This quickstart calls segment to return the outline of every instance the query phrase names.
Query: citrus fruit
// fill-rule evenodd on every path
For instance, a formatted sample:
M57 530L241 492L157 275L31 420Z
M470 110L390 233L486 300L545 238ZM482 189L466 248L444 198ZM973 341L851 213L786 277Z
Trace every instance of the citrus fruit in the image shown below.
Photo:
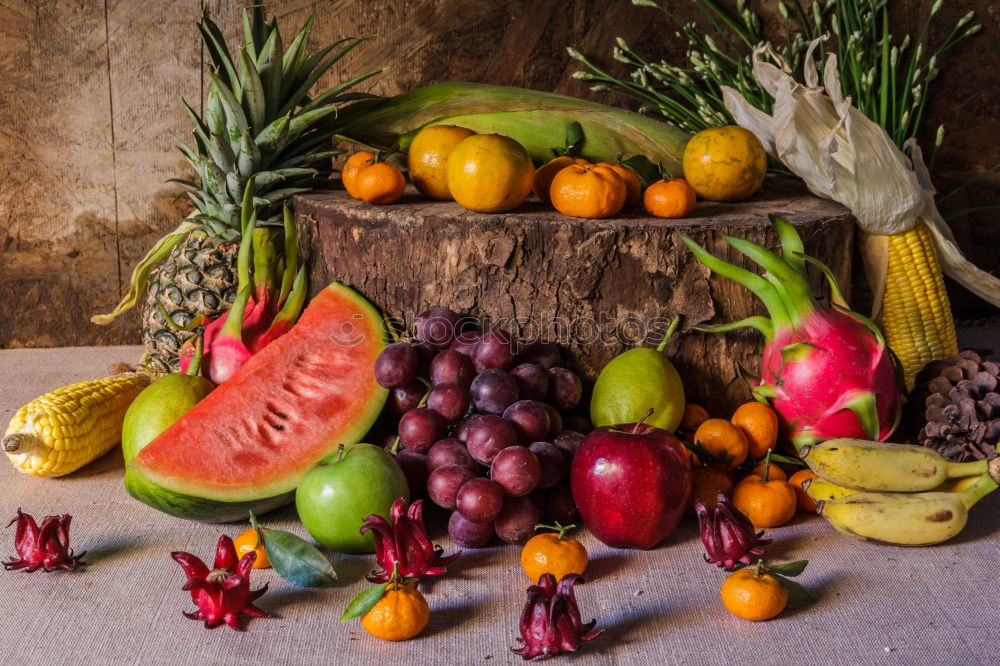
M534 168L529 154L519 143L507 137L493 134L469 136L456 145L448 159L446 171L448 188L456 202L472 211L488 213L508 211L523 203L532 189L534 181Z
M767 169L767 157L763 146L758 138L750 131L738 126L726 126L703 130L694 135L686 146L683 158L684 176L699 197L716 201L740 201L754 194L762 185Z
M418 191L426 197L439 200L448 200L452 199L447 183L446 168L447 160L456 145L464 139L475 134L472 130L456 126L436 125L423 128L413 139L407 152L407 167L411 181Z
M627 165L602 162L596 165L609 168L617 174L626 185L627 194L624 207L633 207L642 203L642 186L638 175L636 171Z
M731 418L731 422L742 430L747 437L749 448L749 456L754 460L759 460L764 458L769 450L775 447L778 433L778 419L776 413L767 405L756 401L752 401L739 406Z
M654 183L647 188L643 196L643 203L646 210L650 215L665 218L677 218L686 217L694 210L696 202L696 192L686 180L678 178L668 180L661 180Z
M710 418L710 416L705 408L700 405L692 403L688 403L685 407L681 421L680 426L683 430L695 431L702 423Z
M761 621L773 618L784 610L788 602L788 591L775 577L767 573L759 573L753 568L738 570L729 575L724 582L721 591L721 598L728 611L737 617L752 621Z
M393 589L394 583L386 585L386 593L374 606L361 617L361 624L368 633L383 640L393 641L406 640L419 634L428 624L430 613L428 605L422 594L412 586L402 585Z
M807 468L795 472L788 480L789 485L792 487L796 494L798 510L807 513L815 513L817 509L816 503L806 492L803 487L804 481L818 478L818 475L811 470Z
M588 161L582 158L566 156L558 156L541 166L535 171L533 189L535 196L540 200L547 203L551 201L550 192L550 187L553 179L558 172L564 168L575 164L588 165Z
M769 480L766 484L760 476L751 474L738 483L733 491L732 502L735 507L749 518L757 528L768 528L781 526L793 518L798 504L795 490L784 480Z
M522 548L521 557L522 568L532 582L537 584L543 573L550 573L559 581L568 573L583 574L588 563L588 554L585 548L579 541L564 536L562 532L538 534L529 539Z
M361 168L356 175L353 185L357 193L357 198L371 204L391 204L401 197L405 189L405 179L399 168L392 164L385 162L375 162Z
M749 446L746 437L743 432L729 421L722 419L708 419L701 424L695 432L694 439L695 444L699 444L710 454L721 462L725 463L729 469L736 468L746 460Z
M685 406L684 388L676 369L662 352L651 348L634 348L615 357L602 370L594 386L590 408L591 421L595 427L638 422L651 407L654 412L645 420L646 424L674 432L679 425Z
M787 475L784 470L772 462L768 467L768 481L777 480L787 481L788 479ZM754 475L764 477L765 462L761 461L755 465L748 475Z
M359 151L347 159L341 171L341 180L347 192L354 198L359 198L355 184L358 174L362 168L368 166L374 162L375 156L371 151Z
M555 209L566 215L592 219L609 217L618 213L624 204L628 193L625 183L617 173L607 166L574 164L566 167L557 172L550 185L550 199Z
M259 536L256 529L250 528L243 532L234 539L234 544L238 558L242 558L247 552L256 551L257 556L252 566L255 569L263 569L271 567L266 550L263 544L259 542Z
M691 496L686 507L686 514L695 515L695 503L699 500L703 502L710 508L714 509L718 502L718 491L727 496L731 496L734 486L733 482L725 471L714 468L703 467L695 467L692 471L692 478L693 482Z

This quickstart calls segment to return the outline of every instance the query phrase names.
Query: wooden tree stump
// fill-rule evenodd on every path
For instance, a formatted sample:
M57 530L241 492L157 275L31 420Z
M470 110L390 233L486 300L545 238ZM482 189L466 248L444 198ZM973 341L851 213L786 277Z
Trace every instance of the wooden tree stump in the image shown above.
M465 210L452 202L431 202L412 192L395 205L370 206L339 191L299 196L295 207L302 251L309 259L311 288L314 293L335 279L354 287L394 319L411 329L415 315L438 304L483 320L486 328L502 325L526 340L539 337L558 342L567 353L566 364L591 385L604 365L616 355L635 345L656 345L675 313L684 317L680 335L666 349L683 377L688 400L704 405L714 414L724 415L751 396L734 369L736 361L753 372L759 367L760 335L753 331L711 335L689 331L694 324L730 321L765 312L755 297L737 284L714 275L693 257L680 240L682 233L724 260L761 271L723 242L724 233L746 238L773 249L780 246L766 215L776 212L790 220L802 235L807 252L828 264L848 294L855 223L847 208L810 195L799 183L773 182L749 201L735 204L700 202L693 217L681 220L656 219L634 212L613 219L589 220L567 217L532 199L510 214L481 214ZM818 271L812 276L815 294L830 293Z

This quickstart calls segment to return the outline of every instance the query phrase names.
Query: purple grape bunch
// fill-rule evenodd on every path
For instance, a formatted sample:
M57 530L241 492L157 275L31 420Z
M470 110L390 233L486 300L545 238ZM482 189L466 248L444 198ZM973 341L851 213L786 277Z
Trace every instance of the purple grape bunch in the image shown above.
M483 332L467 327L460 316L446 307L433 307L416 316L415 340L395 342L386 347L375 361L375 380L390 391L389 412L398 418L399 459L414 495L425 494L437 505L452 512L447 526L451 537L461 548L483 548L496 537L507 543L521 543L532 535L534 525L545 519L568 523L577 518L568 480L570 462L584 436L582 432L563 429L564 418L582 431L590 426L571 414L581 399L582 385L578 376L563 366L559 348L549 342L533 341L518 350L515 337L502 327Z

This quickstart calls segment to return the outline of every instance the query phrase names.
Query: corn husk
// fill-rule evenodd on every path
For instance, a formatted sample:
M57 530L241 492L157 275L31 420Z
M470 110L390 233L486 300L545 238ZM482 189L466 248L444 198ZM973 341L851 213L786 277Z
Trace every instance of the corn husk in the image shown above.
M1000 306L1000 279L972 265L962 254L951 231L939 213L934 202L935 191L916 141L908 141L909 158L895 146L885 129L862 114L841 92L836 55L828 55L824 70L824 86L820 86L813 54L820 40L812 42L804 60L805 86L795 81L779 57L767 46L758 47L753 54L754 74L763 87L776 99L771 116L750 105L734 88L722 87L726 106L740 124L758 135L768 151L804 180L813 194L837 201L850 209L867 236L860 245L875 298L873 317L877 317L881 308L888 254L885 236L907 231L922 221L928 226L944 272L988 302ZM768 63L761 57L765 53L782 67Z
M397 143L404 151L417 131L428 125L446 124L462 126L480 133L496 133L511 137L522 144L536 162L546 162L554 156L553 149L563 147L570 126L574 121L581 124L584 136L579 155L592 161L614 161L619 154L628 157L642 155L674 174L680 175L683 152L690 135L685 131L654 118L571 97L524 89L472 83L452 82L423 87L383 101L359 103L344 110L338 120L346 123L341 132L344 137L366 145L387 148Z

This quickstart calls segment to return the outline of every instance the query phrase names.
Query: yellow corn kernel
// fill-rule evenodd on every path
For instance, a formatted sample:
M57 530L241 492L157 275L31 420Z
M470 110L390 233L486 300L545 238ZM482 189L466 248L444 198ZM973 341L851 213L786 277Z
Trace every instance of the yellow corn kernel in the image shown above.
M930 361L956 354L958 350L953 319L941 269L926 224L919 219L917 226L912 230L890 236L886 282L882 308L881 323L889 346L900 359L907 387L911 389L916 374Z
M126 410L141 390L149 384L149 376L139 373L126 373L111 377L69 385L44 394L20 408L11 419L2 442L8 458L21 472L42 477L53 477L68 474L106 453L121 441L122 427Z

